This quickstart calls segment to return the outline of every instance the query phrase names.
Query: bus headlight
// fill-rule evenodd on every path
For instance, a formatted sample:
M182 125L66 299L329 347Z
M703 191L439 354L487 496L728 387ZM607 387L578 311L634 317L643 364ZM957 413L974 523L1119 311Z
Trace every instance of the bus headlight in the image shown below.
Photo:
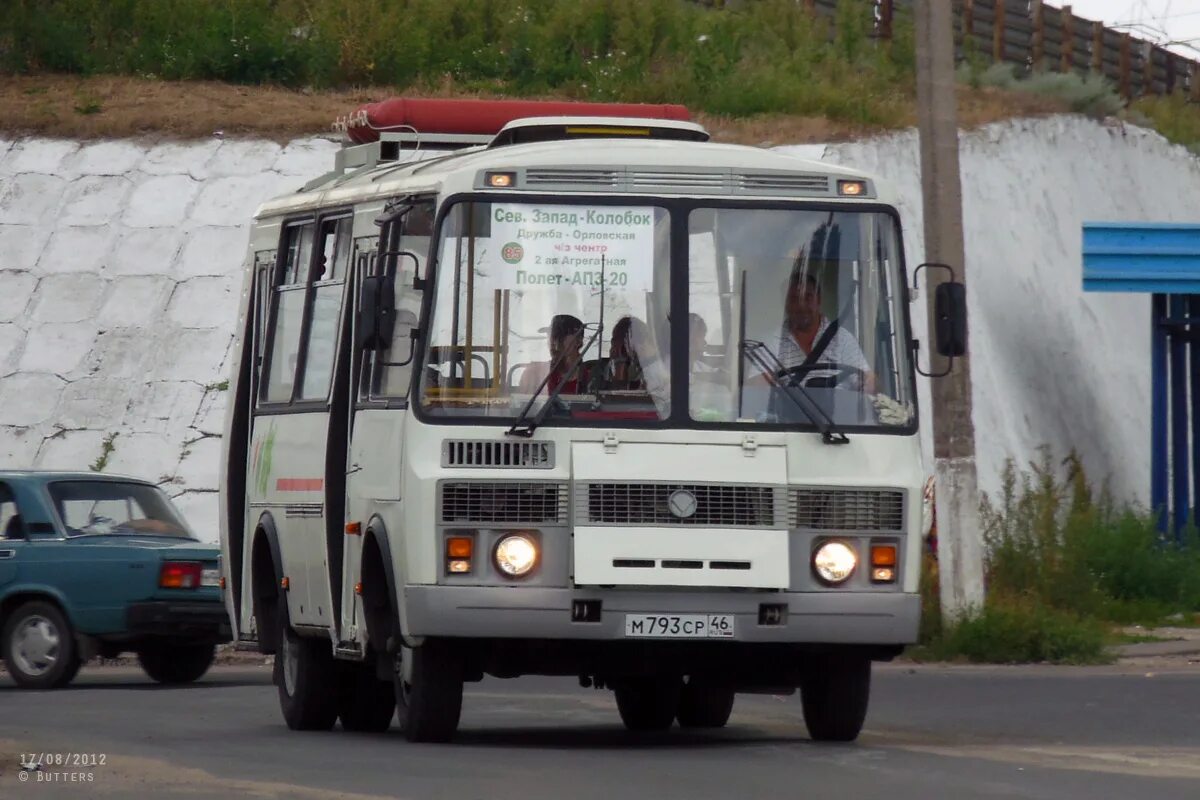
M857 565L857 556L852 547L845 543L836 541L823 543L816 551L813 557L813 568L820 579L830 584L839 584L847 580L853 573Z
M494 553L494 561L497 568L505 575L511 577L521 577L531 572L538 562L538 550L536 542L531 536L524 534L512 534L504 537L497 543Z

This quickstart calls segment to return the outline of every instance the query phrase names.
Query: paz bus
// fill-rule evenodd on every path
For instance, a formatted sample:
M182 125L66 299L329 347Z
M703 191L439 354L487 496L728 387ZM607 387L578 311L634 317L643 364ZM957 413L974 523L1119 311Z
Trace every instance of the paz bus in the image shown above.
M895 195L872 176L757 148L714 143L681 107L476 101L394 100L363 108L339 122L347 140L329 173L259 208L250 234L224 438L220 533L227 605L238 643L272 655L282 715L290 728L381 731L396 721L410 741L447 741L457 732L465 682L532 674L577 676L582 686L613 690L621 721L631 730L722 727L739 693L800 693L806 726L814 740L854 740L867 712L872 661L891 659L918 635L922 469L907 278ZM947 290L938 340L942 354L962 353L961 296Z

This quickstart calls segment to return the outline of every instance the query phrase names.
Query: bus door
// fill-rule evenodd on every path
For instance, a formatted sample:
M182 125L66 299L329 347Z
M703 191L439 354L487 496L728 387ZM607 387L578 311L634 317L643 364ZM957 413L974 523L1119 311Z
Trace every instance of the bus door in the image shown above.
M375 514L386 522L396 544L399 531L399 513L404 427L407 419L414 343L412 335L420 314L423 292L419 282L425 278L436 203L432 197L396 199L385 207L378 249L361 252L356 260L355 320L359 317L363 286L368 278L384 278L394 295L395 321L391 339L384 349L357 349L349 389L354 410L350 418L346 474L346 519L362 524L362 534ZM366 633L360 598L354 596L354 587L361 575L362 535L347 536L343 564L342 595L342 631L356 630L356 639L364 642Z

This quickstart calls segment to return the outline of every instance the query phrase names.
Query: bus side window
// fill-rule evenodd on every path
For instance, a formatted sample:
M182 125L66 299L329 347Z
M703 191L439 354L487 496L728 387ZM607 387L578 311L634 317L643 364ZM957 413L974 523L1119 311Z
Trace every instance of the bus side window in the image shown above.
M432 200L419 202L401 219L399 231L392 234L393 242L387 249L407 254L386 259L384 266L394 275L396 318L392 344L388 350L371 355L375 362L371 373L374 377L374 386L368 386L371 398L401 398L407 396L411 380L412 368L410 361L412 346L410 333L421 312L422 292L413 288L417 278L425 278L432 233L435 206Z
M318 244L318 255L313 267L312 278L314 296L311 320L305 343L304 371L299 398L303 400L324 400L328 396L337 341L337 327L344 285L344 278L348 270L352 239L352 217L344 217L322 220Z
M275 306L271 320L269 366L263 397L267 403L287 403L292 399L297 364L299 357L307 281L306 270L311 258L315 226L312 220L289 223L285 228L272 292Z

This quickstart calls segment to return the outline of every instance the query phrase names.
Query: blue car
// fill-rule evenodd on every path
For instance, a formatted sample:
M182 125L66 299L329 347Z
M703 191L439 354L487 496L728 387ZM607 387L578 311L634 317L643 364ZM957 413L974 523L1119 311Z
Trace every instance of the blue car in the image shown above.
M96 655L111 657L133 650L150 678L163 683L186 683L200 678L211 665L217 644L230 640L230 623L221 597L219 548L196 540L166 495L155 485L136 479L89 473L0 471L0 654L11 677L23 688L48 689L69 685L84 661Z

